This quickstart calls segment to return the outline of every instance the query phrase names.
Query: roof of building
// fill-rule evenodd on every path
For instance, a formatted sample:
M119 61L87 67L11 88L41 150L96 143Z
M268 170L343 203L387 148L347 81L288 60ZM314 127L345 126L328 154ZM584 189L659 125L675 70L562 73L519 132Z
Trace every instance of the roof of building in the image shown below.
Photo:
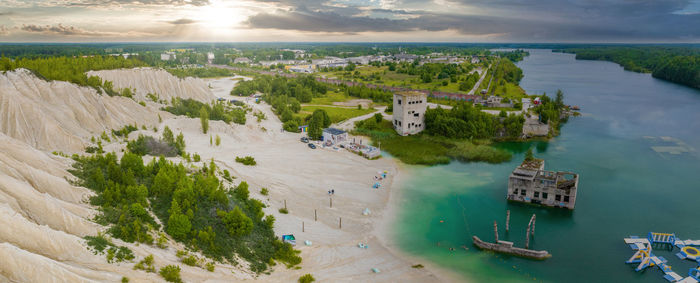
M418 96L425 97L428 95L422 92L414 91L403 91L401 92L396 92L395 95L404 96L404 97L413 96Z
M326 128L322 130L324 131L322 132L326 132L332 135L338 135L346 133L347 132L336 128Z

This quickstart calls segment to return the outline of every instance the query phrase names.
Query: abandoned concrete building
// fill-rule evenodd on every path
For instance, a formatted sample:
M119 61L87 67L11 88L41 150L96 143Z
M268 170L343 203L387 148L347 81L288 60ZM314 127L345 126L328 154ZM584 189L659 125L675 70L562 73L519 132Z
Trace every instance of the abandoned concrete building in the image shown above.
M410 92L403 92L395 93L393 97L393 124L394 128L398 134L403 136L416 134L425 129L424 120L424 115L427 108L427 95L424 93L412 91Z
M529 161L525 161L512 172L509 179L507 197L508 200L570 209L574 209L576 201L577 190L579 178L578 174L570 172L558 172L544 170L544 160L534 159Z

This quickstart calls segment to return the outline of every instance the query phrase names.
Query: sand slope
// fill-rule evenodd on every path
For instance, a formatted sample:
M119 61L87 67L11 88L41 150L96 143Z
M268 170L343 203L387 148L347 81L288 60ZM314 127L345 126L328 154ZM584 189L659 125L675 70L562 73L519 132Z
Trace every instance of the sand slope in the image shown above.
M146 96L149 93L157 95L160 100L170 101L174 97L190 98L206 102L214 99L207 84L201 79L189 77L180 79L161 69L145 68L136 68L134 69L104 70L87 72L88 76L96 75L100 77L104 80L112 81L114 85L115 89L131 88L135 91L137 100L149 100Z
M58 81L48 82L37 78L28 71L20 69L0 75L0 132L25 142L36 148L44 150L60 150L68 152L77 152L83 149L90 137L103 131L120 128L127 124L134 124L151 126L158 121L156 108L152 105L145 109L134 100L122 97L111 97L104 95L98 95L94 89L79 86L66 82Z
M200 154L204 163L212 159L237 177L232 186L245 179L250 185L251 197L260 199L268 205L264 212L276 216L275 234L295 233L303 259L300 270L288 269L278 264L271 275L253 275L240 266L217 264L215 273L182 264L174 254L185 247L170 240L166 249L145 245L136 245L114 240L115 244L130 247L138 260L150 254L154 254L156 269L171 264L180 265L184 282L233 282L258 280L264 282L295 282L299 276L310 272L321 282L428 282L451 280L434 274L431 268L415 269L410 266L416 262L394 252L390 239L384 236L391 210L388 206L400 170L390 158L370 161L348 152L329 149L311 149L299 141L300 134L281 132L281 124L268 105L248 102L250 107L265 114L269 118L258 123L249 113L247 125L227 124L220 121L210 121L210 134L202 134L199 119L176 117L157 110L161 105L150 102L146 108L127 98L100 96L94 90L62 82L47 82L37 79L24 69L0 75L0 192L0 282L117 282L125 275L133 282L162 282L157 274L132 270L134 263L108 264L104 255L95 255L87 249L83 237L96 234L106 228L90 221L98 211L86 202L93 193L87 189L70 185L70 159L52 155L49 150L82 151L85 140L104 131L131 123L148 124L150 130L140 130L131 134L131 138L141 133L159 136L165 126L184 134L187 152ZM383 189L371 189L377 171L388 171L390 177L382 181ZM259 165L247 166L234 162L235 156L253 155ZM215 93L222 98L233 84L226 81ZM210 136L220 135L222 142L220 146L209 145ZM119 152L124 145L114 141L104 147ZM332 209L329 204L328 189L335 189ZM145 81L135 78L132 85L139 90ZM280 214L277 209L284 207L285 200L290 214ZM259 194L262 187L270 189L269 197ZM137 73L155 74L152 70L133 70ZM369 244L369 249L358 249L357 243ZM371 209L371 215L361 215L365 208ZM313 246L302 245L305 240L313 241ZM198 97L187 93L177 93L184 97ZM163 123L158 122L158 112L163 116ZM382 273L372 273L371 268L378 268ZM152 132L150 125L157 126L158 132ZM201 96L213 97L210 91ZM314 208L319 216L314 221ZM182 158L171 158L178 163ZM201 166L201 162L188 165ZM342 229L338 223L342 216Z

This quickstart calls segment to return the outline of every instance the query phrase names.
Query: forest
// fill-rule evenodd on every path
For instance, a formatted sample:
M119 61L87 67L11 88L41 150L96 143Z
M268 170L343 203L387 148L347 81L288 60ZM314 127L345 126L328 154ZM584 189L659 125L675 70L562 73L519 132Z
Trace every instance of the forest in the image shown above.
M586 47L568 48L556 50L557 51L576 54L576 59L587 60L598 60L611 61L621 65L626 70L637 72L651 73L653 77L677 83L696 88L700 88L700 48L694 47L670 46L607 46L605 47Z
M141 156L127 151L120 160L114 153L72 157L75 161L71 173L79 179L78 184L90 189L97 194L90 199L91 204L98 206L100 212L96 219L98 223L109 226L108 233L112 236L128 242L135 242L152 245L157 241L161 247L162 239L156 239L162 230L179 242L194 250L200 251L209 258L234 264L241 258L249 262L251 271L258 273L265 272L276 261L292 266L300 263L301 259L291 245L278 240L273 232L274 217L263 213L262 209L265 205L259 200L249 198L248 184L244 181L229 189L217 176L227 176L212 162L193 173L181 163L177 165L161 156L145 164ZM154 216L158 218L163 227L155 221Z
M463 103L449 110L440 108L427 109L425 113L425 133L436 136L440 136L449 138L464 139L518 139L522 134L522 130L525 118L520 115L511 114L505 117L499 117L483 112L467 103Z

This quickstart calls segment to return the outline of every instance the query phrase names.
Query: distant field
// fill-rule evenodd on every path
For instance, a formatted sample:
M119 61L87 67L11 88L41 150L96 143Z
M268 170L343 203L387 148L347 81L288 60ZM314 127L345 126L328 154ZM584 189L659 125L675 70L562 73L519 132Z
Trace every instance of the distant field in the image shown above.
M419 75L410 75L403 73L398 73L394 71L389 71L387 66L378 67L367 65L365 66L358 66L353 72L341 71L323 72L315 73L322 76L346 80L354 80L365 83L379 84L388 86L403 87L458 93L466 93L469 91L459 91L459 83L451 83L449 79L438 79L434 78L432 82L428 83L423 83ZM443 81L446 81L448 85L442 86ZM359 72L358 76L353 75L355 71ZM370 79L374 74L374 78L379 77L379 79ZM365 79L361 79L364 75Z
M356 99L356 98L348 96L347 97L344 93L340 93L333 91L328 91L325 96L321 97L314 97L310 103L307 104L318 105L333 105L333 102L344 102L349 100Z
M326 106L303 106L301 110L297 115L301 117L302 119L308 115L312 114L316 109L322 109L326 111L331 119L332 123L336 123L355 117L360 116L377 111L373 109L365 109L349 108Z

